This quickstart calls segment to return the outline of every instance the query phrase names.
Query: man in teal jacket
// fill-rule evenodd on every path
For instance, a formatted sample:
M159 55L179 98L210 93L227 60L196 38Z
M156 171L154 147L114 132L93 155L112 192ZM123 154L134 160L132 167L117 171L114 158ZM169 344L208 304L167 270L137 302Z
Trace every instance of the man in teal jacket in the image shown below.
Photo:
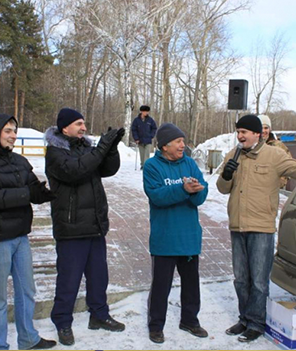
M144 166L144 190L149 199L150 211L150 251L152 259L152 281L148 304L148 324L150 340L157 343L164 342L163 328L165 324L168 300L174 274L174 270L176 266L181 278L181 319L179 328L199 337L207 337L208 333L200 325L197 315L200 309L199 266L199 255L201 251L202 229L199 222L198 211L197 207L205 201L208 191L208 186L194 160L184 154L185 145L184 141L185 135L178 127L171 123L164 123L158 130L156 135L159 151L156 152L154 157L147 160Z

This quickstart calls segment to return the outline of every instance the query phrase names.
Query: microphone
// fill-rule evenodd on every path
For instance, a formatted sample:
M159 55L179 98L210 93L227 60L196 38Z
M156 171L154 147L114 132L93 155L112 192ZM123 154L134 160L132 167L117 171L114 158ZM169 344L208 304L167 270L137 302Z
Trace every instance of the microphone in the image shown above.
M243 144L242 143L238 143L237 146L233 159L236 163L240 155L241 151L243 147Z

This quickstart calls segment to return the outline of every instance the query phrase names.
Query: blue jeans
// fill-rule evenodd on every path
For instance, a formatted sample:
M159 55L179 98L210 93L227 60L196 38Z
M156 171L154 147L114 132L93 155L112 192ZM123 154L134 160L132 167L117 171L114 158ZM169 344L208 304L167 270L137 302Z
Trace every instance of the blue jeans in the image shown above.
M8 276L12 274L14 289L14 310L15 320L18 336L18 349L27 349L35 345L40 341L40 337L33 325L33 317L35 304L34 300L35 288L33 276L32 259L31 251L29 241L27 236L23 236L10 240L0 241L0 349L3 350L9 349L9 345L7 342L7 286Z
M252 329L263 333L265 328L266 312L266 301L269 294L269 279L273 261L274 251L274 234L246 232L231 232L232 249L233 269L235 278L234 283L239 303L240 322L249 329Z

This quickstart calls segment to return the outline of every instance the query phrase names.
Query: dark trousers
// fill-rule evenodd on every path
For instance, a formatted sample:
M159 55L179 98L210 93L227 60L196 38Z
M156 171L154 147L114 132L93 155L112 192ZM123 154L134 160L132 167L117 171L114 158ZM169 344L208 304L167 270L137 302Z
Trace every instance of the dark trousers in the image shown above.
M73 319L73 310L76 299L83 274L85 275L86 281L86 302L89 308L90 313L97 318L105 320L109 317L106 292L108 284L108 270L106 258L106 242L104 237L98 237L96 238L65 240L57 241L56 245L57 259L57 268L56 293L54 301L54 305L51 314L51 318L57 329L58 330L65 327L71 326Z
M152 282L148 302L148 323L149 331L159 331L163 330L165 324L168 302L168 298L171 288L174 274L174 270L176 266L181 279L181 322L186 325L193 326L199 325L199 321L197 315L200 309L200 298L199 275L199 255L194 256L152 256Z

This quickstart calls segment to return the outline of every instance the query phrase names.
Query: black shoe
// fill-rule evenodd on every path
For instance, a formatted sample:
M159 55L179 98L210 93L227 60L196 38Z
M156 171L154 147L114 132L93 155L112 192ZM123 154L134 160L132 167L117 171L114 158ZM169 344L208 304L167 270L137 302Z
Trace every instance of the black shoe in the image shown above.
M149 334L149 338L152 342L157 343L163 343L165 341L163 331L150 331Z
M73 345L75 342L75 341L72 329L71 327L66 327L59 330L58 331L59 341L61 344L69 346L69 345Z
M227 335L238 335L244 332L247 328L239 322L238 323L229 328L225 331Z
M203 338L208 336L208 334L206 330L200 326L189 326L182 323L180 323L179 328L192 334L195 336Z
M101 328L106 330L120 332L125 330L125 325L122 323L118 322L111 317L111 315L108 319L104 320L101 320L91 316L89 322L88 328L91 329L96 330Z
M28 349L31 350L35 350L33 349L37 350L44 349L49 349L55 346L56 345L56 341L52 340L48 340L41 338L39 342L35 345L32 347Z
M238 337L238 340L241 342L250 342L255 340L260 337L264 333L255 330L249 329L247 329L242 335Z

